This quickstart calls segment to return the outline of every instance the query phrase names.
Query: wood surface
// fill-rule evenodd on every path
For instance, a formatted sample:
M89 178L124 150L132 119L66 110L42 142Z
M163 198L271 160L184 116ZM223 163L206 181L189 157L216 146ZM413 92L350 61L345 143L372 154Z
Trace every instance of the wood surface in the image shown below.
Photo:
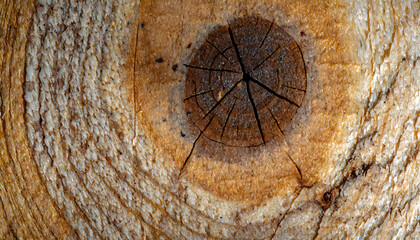
M0 239L347 239L420 239L420 140L420 43L420 2L415 0L396 0L324 1L319 0L203 1L176 0L136 1L125 0L113 1L30 1L0 0ZM186 67L208 34L214 29L243 16L259 16L278 25L294 39L300 47L305 63L307 87L302 103L282 135L259 147L249 148L228 147L202 138L193 145L200 131L189 122L184 106ZM193 148L188 164L183 166Z

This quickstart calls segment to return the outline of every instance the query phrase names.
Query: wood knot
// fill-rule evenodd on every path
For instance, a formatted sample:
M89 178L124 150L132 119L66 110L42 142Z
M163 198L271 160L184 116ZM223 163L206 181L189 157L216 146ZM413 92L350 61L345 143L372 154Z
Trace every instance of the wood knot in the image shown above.
M226 26L218 26L209 34L203 44L196 49L189 64L186 64L185 108L190 122L200 129L200 135L209 139L230 146L239 146L246 147L262 145L279 135L283 135L283 130L292 119L300 106L306 92L306 75L304 61L300 48L294 39L275 23L255 16L235 19Z

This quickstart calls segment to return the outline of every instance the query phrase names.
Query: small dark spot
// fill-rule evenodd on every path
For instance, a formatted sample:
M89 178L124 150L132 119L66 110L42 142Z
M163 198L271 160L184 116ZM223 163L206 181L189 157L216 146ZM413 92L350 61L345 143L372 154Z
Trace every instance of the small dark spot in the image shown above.
M181 131L181 137L185 137L187 135Z
M187 112L187 116L191 116L191 112Z
M127 21L127 25L130 25L130 23L131 22Z
M328 209L334 202L336 198L338 198L340 194L340 190L339 188L335 188L328 191L323 194L323 203L321 203L322 206L324 210Z
M161 121L166 122L167 122L167 119L164 119Z
M301 31L300 34L302 37L307 35L306 34L304 31L303 31Z
M352 181L358 176L357 169L355 168L353 168L348 178L348 180Z
M187 49L189 49L192 45L192 43L190 43L187 45Z
M154 60L159 63L160 63L164 61L162 58L163 57L159 57Z
M172 70L175 71L177 70L178 66L179 65L175 64L172 66Z
M324 201L328 204L330 202L332 193L332 190L329 191L324 193L323 197Z
M141 29L144 29L144 25L145 27L144 23L141 23L140 26Z
M406 61L406 58L404 57L403 56L402 61Z
M362 173L365 177L366 175L366 174L372 166L372 164L370 163L363 163L361 169L361 175Z

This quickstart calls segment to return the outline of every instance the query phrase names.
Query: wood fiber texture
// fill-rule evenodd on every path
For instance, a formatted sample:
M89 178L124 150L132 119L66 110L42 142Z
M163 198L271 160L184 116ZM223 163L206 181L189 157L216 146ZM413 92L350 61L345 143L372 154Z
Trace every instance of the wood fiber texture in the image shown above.
M137 1L124 0L114 1L14 1L0 0L0 239L198 239L416 239L420 238L420 132L420 47L419 2L414 0L331 1L186 1L175 0ZM299 99L294 115L275 133L266 133L270 140L255 147L235 147L213 141L210 134L196 140L204 128L191 123L185 101L190 63L211 32L248 16L256 16L264 20L267 28L272 22L293 39L301 50L306 72L305 96ZM268 97L250 87L250 91L258 97L256 106L262 106L258 99ZM262 134L254 124L254 141L260 143ZM252 105L247 105L247 111L255 115ZM261 128L266 132L272 128L265 125Z

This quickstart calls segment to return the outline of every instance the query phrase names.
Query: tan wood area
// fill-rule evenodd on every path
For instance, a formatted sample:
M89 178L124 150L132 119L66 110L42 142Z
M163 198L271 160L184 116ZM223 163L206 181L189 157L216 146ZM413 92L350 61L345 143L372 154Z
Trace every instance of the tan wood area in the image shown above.
M213 1L199 0L32 1L0 0L0 239L394 239L420 239L420 68L420 2L415 0L362 0L358 1L280 0ZM263 83L273 87L270 64L254 74L244 68L256 63L276 64L269 53L280 61L288 61L277 74L283 78L284 95L291 99L267 103L274 93L258 93L257 79L269 76ZM214 101L228 101L216 106L211 101L206 107L198 100L189 104L188 99L214 90L202 83L203 93L194 85L207 76L235 83L233 97L224 99L228 87L219 85L217 94L212 92ZM261 52L252 52L235 65L229 65L231 61L237 61L253 38L261 38ZM193 68L192 64L204 64L211 56L210 52L222 57L218 69ZM257 34L252 38L233 24L253 24L262 29L246 31ZM283 55L275 49L278 38L288 42L279 51L290 48L290 56ZM240 90L249 95L241 103ZM275 39L266 28L281 36ZM290 106L285 111L277 106Z

